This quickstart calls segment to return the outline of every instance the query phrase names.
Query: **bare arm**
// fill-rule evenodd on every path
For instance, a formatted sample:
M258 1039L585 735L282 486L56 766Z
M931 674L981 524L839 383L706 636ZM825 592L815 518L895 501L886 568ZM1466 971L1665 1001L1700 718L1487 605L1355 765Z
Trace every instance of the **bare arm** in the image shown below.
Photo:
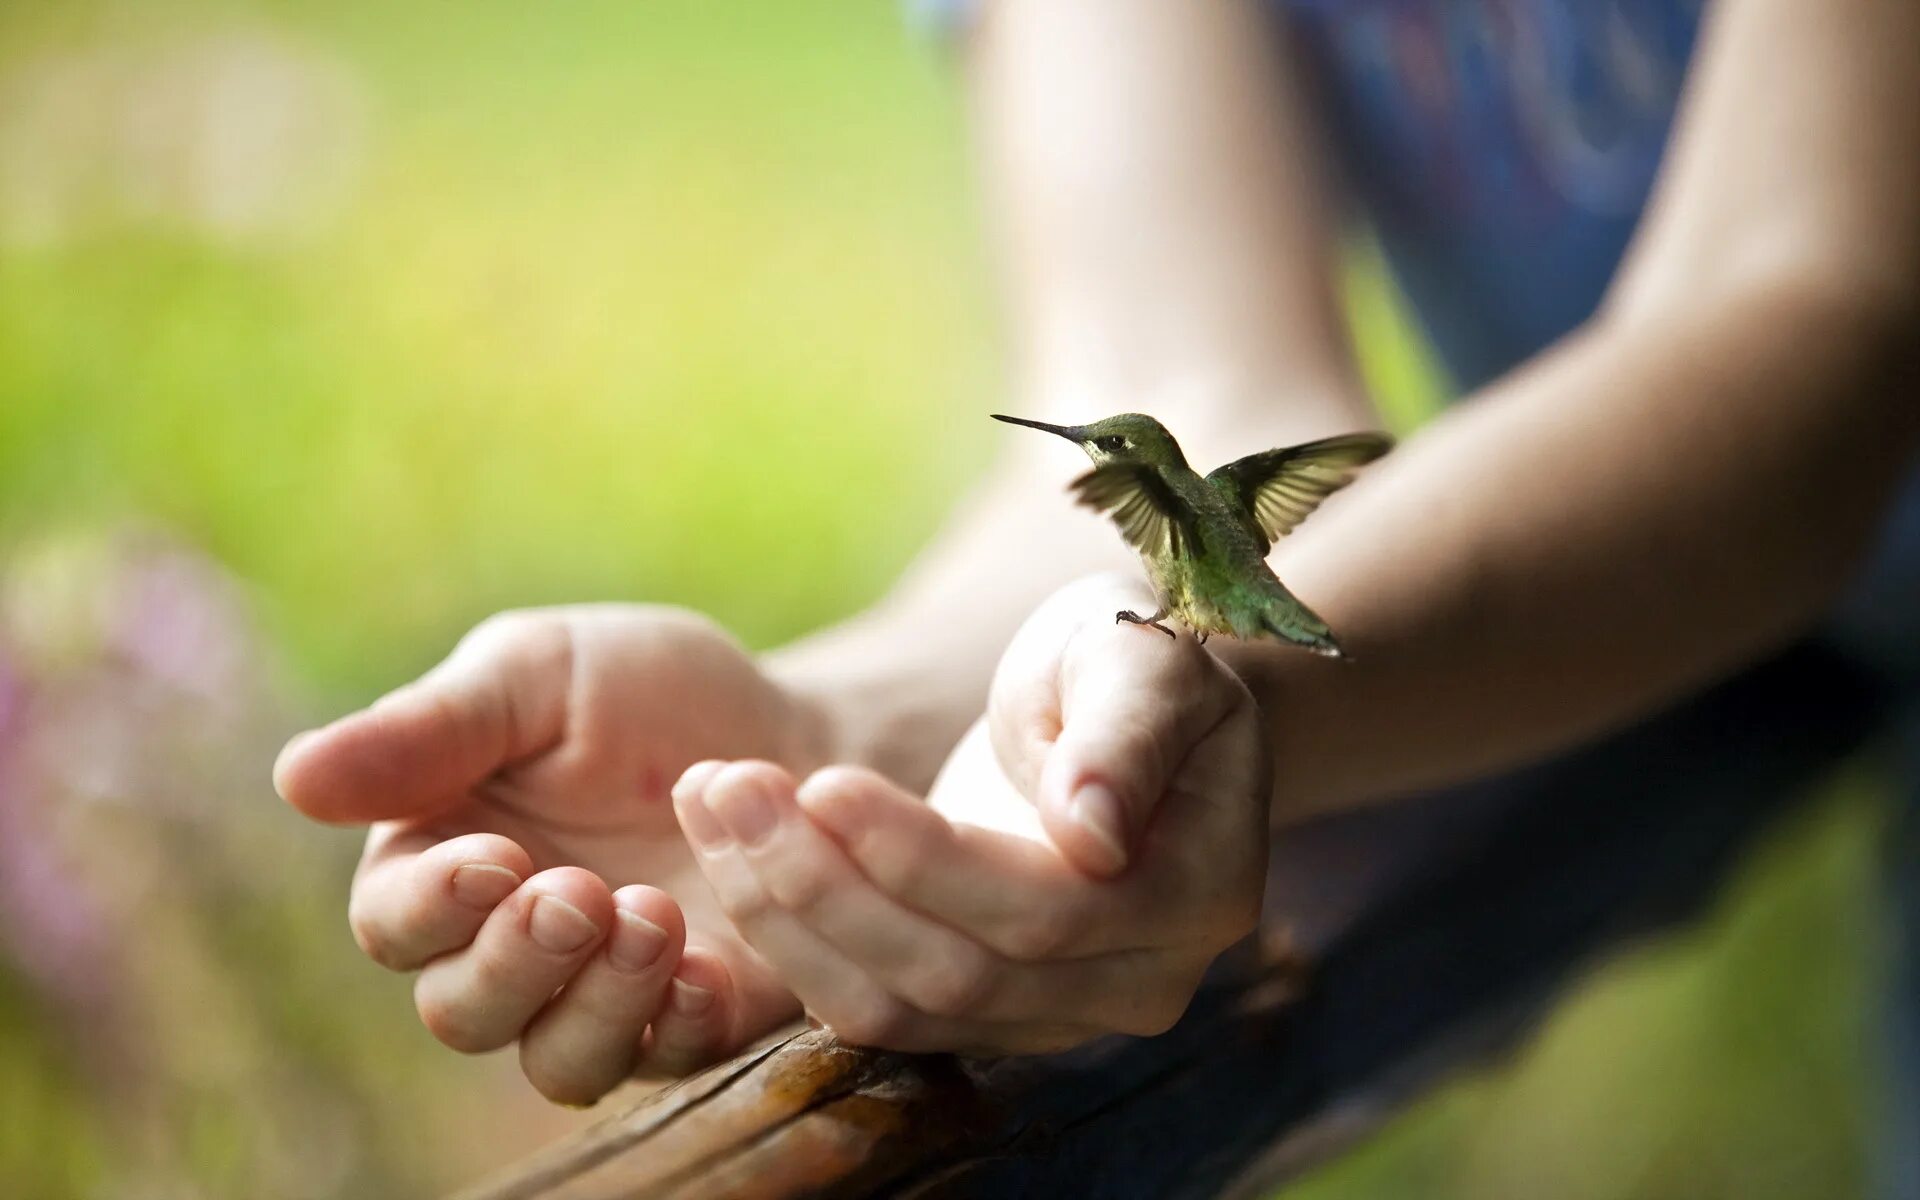
M1623 719L1787 636L1816 616L1855 559L1912 450L1920 147L1920 14L1904 0L1724 0L1670 174L1636 257L1605 312L1566 344L1446 419L1288 540L1281 574L1335 624L1361 661L1343 666L1273 645L1171 640L1114 625L1106 613L1144 598L1137 582L1102 580L1062 590L1027 621L993 674L993 696L926 796L856 767L796 776L768 763L695 764L673 795L698 868L732 927L809 1008L850 1038L904 1050L1028 1051L1165 1028L1187 1004L1214 952L1243 938L1258 920L1272 814L1490 769ZM1230 368L1175 418L1203 461L1354 422L1305 191L1260 144L1286 148L1292 131L1256 121L1250 9L1162 0L1016 0L993 17L976 52L988 149L1008 174L1000 200L1030 387L1058 418L1146 401L1199 363ZM851 679L869 744L837 747L915 783L972 713L1015 614L1064 576L1100 562L1118 541L1067 510L1046 471L1015 459L886 604L853 627L780 659ZM1208 130L1234 128L1233 117L1249 190L1220 185ZM1126 29L1122 56L1089 38ZM1161 105L1209 119L1170 126Z
M986 7L965 51L989 213L1005 270L1019 414L1074 422L1134 409L1149 409L1175 425L1198 461L1371 425L1345 344L1331 279L1331 245L1313 150L1263 15L1243 0L1025 0ZM855 737L841 756L880 765L905 783L922 786L984 702L991 669L1019 621L1064 581L1107 566L1133 567L1125 546L1066 501L1061 447L1015 438L1002 463L883 603L860 619L775 655L773 669L799 686L829 695Z
M692 614L641 606L584 606L504 615L478 627L440 668L375 705L290 742L275 771L284 795L319 820L374 822L349 910L358 941L383 966L422 971L414 999L426 1027L463 1052L517 1044L529 1082L559 1101L592 1101L633 1069L675 1075L754 1040L808 1003L850 1032L907 1046L1058 1045L1064 1008L1082 1016L1075 1037L1169 1019L1191 993L1207 957L1250 925L1264 860L1265 758L1247 689L1190 641L1141 660L1082 642L1087 661L1126 668L1131 687L1084 671L1076 710L1090 751L1107 728L1146 728L1133 709L1179 688L1206 701L1191 793L1213 799L1186 812L1207 819L1176 845L1210 852L1204 878L1179 886L1184 848L1134 872L1139 913L1109 971L1022 969L911 916L854 878L796 806L845 791L925 830L938 810L858 772L815 769L829 762L873 762L919 794L984 707L992 668L1023 620L1039 645L1003 687L1046 693L1066 670L1059 616L1121 603L1110 589L1070 593L1028 622L1036 605L1068 578L1127 561L1121 543L1065 501L1061 459L1019 446L887 600L858 621L753 664L726 635ZM1019 334L1021 410L1073 421L1133 406L1170 411L1204 454L1333 431L1360 421L1328 294L1320 216L1308 176L1289 167L1299 126L1268 90L1270 68L1250 0L1016 0L986 17L969 61ZM1062 912L1063 898L1113 914L1075 869L1028 855L1039 892L997 886L967 858L967 894L1022 898L1021 915ZM822 910L862 915L823 940L747 886L756 864L779 847L811 851L769 897L837 894ZM908 1022L895 989L934 1008L964 1008L1000 985L1016 1006L989 1013L992 1029ZM961 794L1034 817L988 753ZM863 969L886 944L918 947L914 978L875 982ZM1139 951L1148 921L1159 952ZM656 801L673 781L674 813Z
M1920 7L1881 1L1732 0L1714 10L1657 200L1602 313L1558 348L1442 419L1285 545L1276 565L1283 578L1339 628L1360 661L1347 669L1261 645L1226 650L1268 712L1284 804L1298 808L1453 780L1534 756L1623 721L1785 639L1814 620L1849 576L1913 453L1920 427L1920 294Z

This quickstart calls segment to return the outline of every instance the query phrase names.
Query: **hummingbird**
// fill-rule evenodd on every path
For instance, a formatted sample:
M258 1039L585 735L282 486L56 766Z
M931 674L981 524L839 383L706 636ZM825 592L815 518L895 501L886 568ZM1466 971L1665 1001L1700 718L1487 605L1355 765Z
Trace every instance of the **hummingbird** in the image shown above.
M993 419L1049 432L1078 444L1096 466L1068 485L1080 503L1111 516L1126 541L1139 553L1158 598L1159 609L1148 617L1122 610L1114 619L1146 626L1175 637L1162 619L1175 616L1204 643L1211 634L1224 633L1243 639L1269 635L1333 659L1344 656L1329 626L1281 583L1264 559L1273 542L1295 528L1331 493L1350 482L1359 468L1389 451L1393 439L1381 432L1354 433L1257 453L1231 462L1202 477L1189 466L1175 438L1153 417L1129 412L1084 425L1065 426L998 414Z

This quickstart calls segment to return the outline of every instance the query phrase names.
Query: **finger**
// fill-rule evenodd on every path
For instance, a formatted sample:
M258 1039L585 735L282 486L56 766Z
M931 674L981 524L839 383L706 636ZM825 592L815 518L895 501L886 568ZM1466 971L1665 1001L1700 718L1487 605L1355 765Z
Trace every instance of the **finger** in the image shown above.
M698 860L723 909L752 947L778 970L808 1011L848 1042L910 1052L968 1049L1005 1051L1024 1047L1015 1036L1026 1031L1002 1029L990 1023L958 1020L928 1014L896 996L781 907L761 888L742 849L700 796L684 791L677 801L684 828L701 848ZM792 791L792 778L772 763L733 763L714 777L706 792L724 807L734 803L727 796L781 787ZM1038 1045L1041 1031L1032 1031L1027 1043ZM1085 1040L1082 1032L1069 1041Z
M1193 638L1141 637L1139 628L1114 624L1111 613L1154 603L1139 581L1103 574L1060 589L1025 622L995 670L986 723L1001 771L1037 809L1047 834L1075 866L1097 877L1110 877L1124 869L1180 755L1220 717L1220 702L1237 688Z
M1250 701L1236 706L1200 741L1171 779L1167 794L1139 846L1137 869L1129 873L1125 882L1152 894L1168 916L1164 931L1168 944L1210 946L1217 952L1257 924L1267 871L1270 816L1270 764L1258 716Z
M349 823L427 815L458 803L467 790L504 764L529 756L552 743L563 729L571 665L570 635L564 621L553 615L515 613L493 618L475 628L440 666L363 710L289 740L274 766L274 782L281 795L308 816L324 821Z
M524 1075L542 1095L561 1104L591 1104L630 1076L639 1058L646 1027L661 1010L684 944L685 924L679 907L664 891L634 884L613 894L613 927L604 944L535 1019L520 1039L520 1061Z
M996 666L990 686L985 722L993 751L1006 778L1031 804L1038 793L1041 769L1061 729L1060 664L1065 646L1084 614L1075 612L1057 595L1024 621Z
M756 764L743 764L722 774L703 794L704 806L721 823L745 873L730 882L737 909L772 903L804 931L822 938L894 996L933 1016L974 1017L997 983L996 959L978 944L881 896L827 837L805 819L797 806L792 781L784 772L759 770ZM710 836L706 847L711 854L728 844Z
M708 759L696 762L686 768L670 790L670 795L676 798L685 790L702 792L715 776L728 764L724 761Z
M848 1043L906 1052L1031 1053L1062 1049L1088 1039L1097 1031L1052 1023L1040 1026L949 1019L925 1013L895 995L758 891L738 847L724 846L702 857L702 866L724 909L757 953L775 967L811 1015ZM655 1022L655 1039L664 1037L663 1022Z
M769 962L810 1012L849 1041L905 1049L913 1013L778 905L761 889L738 844L707 802L729 807L765 802L757 794L776 787L792 788L792 778L782 769L766 762L731 763L715 774L705 789L681 788L674 799L683 830L698 850L696 859L728 918L753 949Z
M735 1048L730 1033L735 1002L733 981L725 965L715 956L698 948L688 948L670 981L665 1006L653 1022L635 1072L643 1076L677 1078L720 1059Z
M1075 865L1101 878L1124 871L1148 822L1174 774L1195 747L1223 719L1243 691L1194 639L1143 638L1135 627L1097 622L1081 625L1071 637L1060 662L1060 732L1046 756L1036 798L1047 833Z
M416 981L415 1000L420 1017L435 1037L454 1049L470 1054L497 1049L518 1038L531 1020L591 956L612 921L612 901L605 884L592 873L577 867L560 867L536 874L492 913L468 947L429 962Z
M997 665L990 688L987 715L993 748L1008 779L1028 798L1037 798L1042 766L1061 730L1063 704L1060 678L1065 652L1079 630L1090 625L1113 629L1112 614L1123 609L1152 609L1154 598L1137 577L1106 573L1079 580L1056 591L1023 622Z
M1001 1046L1078 1041L1095 1031L1157 1032L1171 1016L1163 1003L1153 1003L1164 975L1153 952L1133 952L1036 964L1018 963L990 951L980 943L881 894L835 842L804 816L792 789L771 778L766 787L714 787L707 795L710 808L739 848L760 892L886 990L919 1012L951 1021L933 1037L979 1041L990 1038ZM979 1030L980 1025L1023 1026L1019 1029ZM998 881L982 877L977 885L991 888Z
M496 834L476 833L441 841L437 835L391 823L373 826L349 898L349 924L361 949L378 964L396 970L415 970L431 959L469 944L496 906L512 894L533 871L530 855L512 840Z
M969 935L999 953L1022 962L1088 956L1157 945L1162 912L1146 888L1114 886L1088 879L1043 843L973 826L951 824L916 798L876 773L859 768L835 767L816 773L797 797L801 809L835 840L860 871L887 897Z

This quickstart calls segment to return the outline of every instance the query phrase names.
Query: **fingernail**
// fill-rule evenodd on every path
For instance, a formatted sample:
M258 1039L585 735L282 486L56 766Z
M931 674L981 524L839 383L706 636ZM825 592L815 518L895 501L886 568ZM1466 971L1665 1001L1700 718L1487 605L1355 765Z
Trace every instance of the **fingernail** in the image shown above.
M703 847L716 850L729 840L726 830L701 798L694 796L681 797L676 807L683 830L690 838Z
M534 941L543 948L554 953L568 953L578 950L598 935L598 927L582 911L556 896L542 894L535 900L529 920L529 931Z
M776 820L774 809L760 781L749 778L721 790L715 797L714 811L736 841L749 846L759 843L771 832Z
M696 1017L707 1011L714 999L714 993L709 989L689 983L682 979L676 977L672 982L672 995L671 1004L674 1011L680 1015L688 1017Z
M1069 816L1092 834L1098 843L1108 851L1113 869L1117 870L1125 866L1128 858L1123 811L1118 797L1111 789L1099 784L1086 784L1073 794L1069 807Z
M456 867L451 876L451 889L456 899L470 907L482 910L490 910L515 890L521 881L518 875L504 866L482 863L469 863Z
M629 972L640 972L655 963L664 950L668 939L664 929L636 913L616 908L617 925L609 952L609 961L618 969Z
M697 799L702 796L707 785L724 766L724 762L717 760L704 760L688 766L669 791L674 800Z

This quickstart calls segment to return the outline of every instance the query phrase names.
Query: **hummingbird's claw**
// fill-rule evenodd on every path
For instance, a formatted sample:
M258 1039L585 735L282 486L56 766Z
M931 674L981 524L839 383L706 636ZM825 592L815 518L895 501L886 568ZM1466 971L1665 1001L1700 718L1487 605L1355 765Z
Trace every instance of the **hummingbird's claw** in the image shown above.
M1175 638L1177 634L1172 630L1159 622L1164 613L1157 613L1150 617L1143 617L1129 610L1123 610L1115 614L1115 624L1125 622L1149 627L1157 630L1165 634L1170 638Z

